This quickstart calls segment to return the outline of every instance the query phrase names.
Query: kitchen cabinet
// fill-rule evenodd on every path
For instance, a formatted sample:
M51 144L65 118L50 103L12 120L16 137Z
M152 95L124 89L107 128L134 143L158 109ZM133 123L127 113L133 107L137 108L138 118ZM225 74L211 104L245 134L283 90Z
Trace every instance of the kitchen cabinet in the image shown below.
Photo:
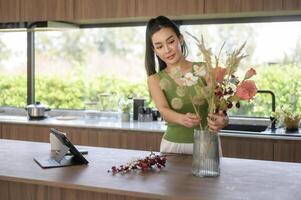
M204 7L204 11L206 14L223 13L236 12L240 12L241 10L241 5L242 1L240 0L205 0Z
M135 17L150 18L159 15L177 16L199 14L203 13L203 8L204 0L185 0L187 1L179 0L125 0L75 0L75 20L79 21L92 20L90 21L97 20L103 23L103 19L109 19L107 18L115 19L126 18L122 20L126 20L127 18L131 21L136 21L140 19Z
M301 0L284 0L283 3L283 10L300 10L301 8Z
M151 1L147 0L136 0L136 11L135 16L138 17L154 17L160 15L173 16L177 17L185 15L189 16L190 15L196 15L203 14L204 12L204 1L206 0L188 0L184 1L180 0L155 0Z
M271 139L245 138L247 137L234 137L222 136L221 139L222 150L223 156L227 157L244 158L250 159L269 160L274 160L274 154L273 147L275 140Z
M36 21L53 20L64 21L73 20L74 16L73 17L74 9L74 0L25 0L27 1L21 0L20 3L20 16L22 21Z
M49 142L49 129L54 128L67 133L67 135L74 144L81 145L104 147L120 148L127 149L145 150L154 151L159 151L160 144L162 136L162 133L154 132L146 132L126 130L103 129L87 128L66 127L60 126L31 125L2 123L1 125L2 139L10 139L30 141L43 142Z
M0 22L36 21L50 20L88 23L130 22L135 21L145 21L152 17L160 15L166 15L176 19L187 19L212 18L216 16L220 18L224 16L229 17L230 15L234 17L248 16L256 16L287 15L295 15L300 13L301 5L301 0L184 0L96 0L9 0L0 0Z
M282 10L283 6L282 8L283 0L263 0L263 7L264 11L277 11Z
M20 21L20 0L0 0L0 22L16 22Z
M67 126L58 126L38 125L22 124L0 123L0 138L5 139L23 140L28 141L45 142L49 142L49 129L54 128L67 133L67 135L74 144L81 145L101 147L107 147L128 149L154 151L159 151L163 132L138 131L134 130L124 130L105 128L82 128ZM242 137L240 137L238 133L237 136L221 136L221 142L223 157L243 158L247 159L268 160L296 162L301 162L301 140L291 140L277 139Z
M135 5L136 1L134 0L121 0L123 1L117 0L75 0L75 20L80 21L91 20L92 24L94 19L95 20L99 19L99 20L111 18L123 18L134 17L135 15Z
M301 162L301 141L289 140L279 140L274 143L274 160L278 161L297 162Z

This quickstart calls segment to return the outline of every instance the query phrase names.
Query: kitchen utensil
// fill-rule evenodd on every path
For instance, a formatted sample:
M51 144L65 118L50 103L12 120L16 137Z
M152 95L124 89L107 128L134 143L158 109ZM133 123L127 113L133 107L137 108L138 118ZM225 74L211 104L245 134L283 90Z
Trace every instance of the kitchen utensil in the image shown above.
M36 102L36 103L28 105L28 107L27 105L25 109L27 112L29 117L32 118L42 118L47 117L47 112L51 110L48 106L44 105L39 102Z

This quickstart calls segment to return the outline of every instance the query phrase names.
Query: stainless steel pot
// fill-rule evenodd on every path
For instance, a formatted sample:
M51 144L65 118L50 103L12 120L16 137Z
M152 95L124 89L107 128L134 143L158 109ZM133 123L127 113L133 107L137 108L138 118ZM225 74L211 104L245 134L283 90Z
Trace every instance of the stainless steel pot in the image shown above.
M31 118L40 118L47 117L47 112L51 110L48 106L42 104L39 102L34 103L36 104L31 104L27 106L26 106L25 110L27 110L28 116Z

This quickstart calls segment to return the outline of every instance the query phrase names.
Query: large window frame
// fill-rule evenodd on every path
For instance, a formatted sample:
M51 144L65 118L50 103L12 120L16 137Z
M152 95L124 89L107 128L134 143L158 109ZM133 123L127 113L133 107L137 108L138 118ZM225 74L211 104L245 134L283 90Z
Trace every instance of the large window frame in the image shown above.
M301 21L301 16L297 15L291 16L273 16L253 17L231 18L219 18L197 19L179 20L175 19L174 21L179 25L196 25L214 24L241 23L276 22ZM35 32L30 30L27 34L27 104L31 104L35 102L35 44ZM80 28L94 28L115 27L121 27L142 26L146 26L145 20L140 22L134 22L114 23L90 24L80 25Z

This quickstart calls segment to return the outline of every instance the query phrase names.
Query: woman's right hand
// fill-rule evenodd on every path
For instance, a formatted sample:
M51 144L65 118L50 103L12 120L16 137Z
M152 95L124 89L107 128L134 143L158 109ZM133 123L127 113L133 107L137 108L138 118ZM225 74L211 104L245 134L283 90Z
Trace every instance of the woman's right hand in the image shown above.
M190 128L194 127L199 126L199 125L201 121L200 116L199 118L196 114L190 113L185 113L187 114L182 114L182 116L180 120L181 120L180 124L186 127Z

